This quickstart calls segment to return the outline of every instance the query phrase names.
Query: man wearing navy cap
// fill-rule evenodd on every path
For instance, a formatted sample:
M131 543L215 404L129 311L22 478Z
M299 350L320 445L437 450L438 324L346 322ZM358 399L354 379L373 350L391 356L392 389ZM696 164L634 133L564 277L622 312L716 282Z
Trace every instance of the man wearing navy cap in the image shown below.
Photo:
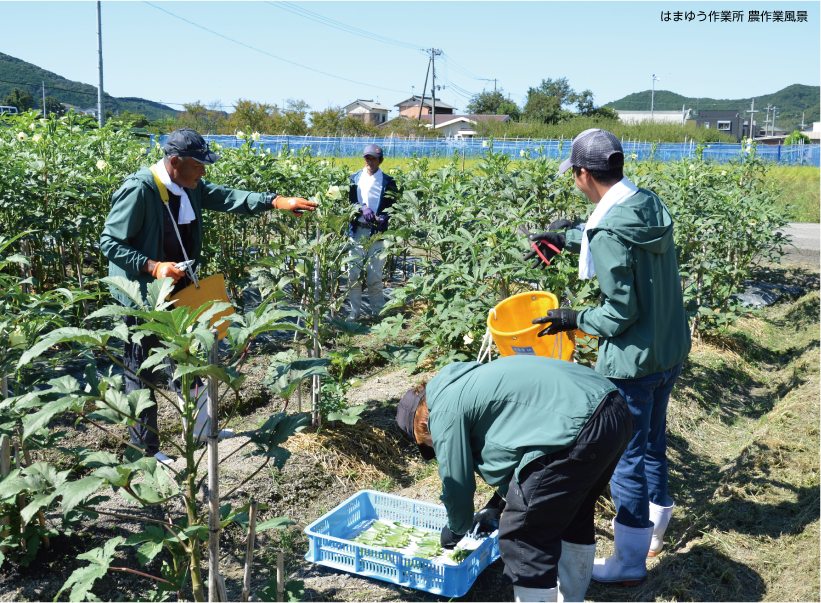
M363 153L366 167L351 176L349 198L351 204L359 206L359 211L349 228L348 234L354 246L350 254L358 259L349 263L348 281L349 285L348 299L351 305L348 320L353 321L359 316L362 300L362 285L360 281L361 272L365 267L369 300L373 314L378 315L384 304L382 274L386 258L384 251L384 241L374 237L387 231L389 218L386 210L392 206L398 193L395 180L380 169L383 158L382 149L377 145L371 144L366 146Z
M102 253L109 261L109 276L122 276L139 285L142 298L146 300L148 284L155 279L170 277L175 281L175 292L190 284L185 272L175 266L187 258L193 260L192 273L200 265L203 237L202 209L249 215L276 209L289 211L298 218L305 211L314 211L317 202L295 197L284 197L278 194L233 190L204 180L207 165L213 164L221 158L210 150L208 143L194 129L179 129L168 136L163 159L150 168L143 168L126 178L125 183L113 194L112 205L100 241ZM142 379L156 386L159 380L157 374L149 370L140 371L141 380L136 373L153 348L160 347L157 338L149 335L138 343L126 343L123 358L126 369L124 377L127 394L145 387ZM154 456L162 462L169 462L170 458L160 452L157 428L157 408L154 404L139 417L143 424L130 429L131 443L144 446L147 455ZM120 291L112 288L112 295L126 307L135 307L135 303ZM169 204L163 204L157 180L168 190ZM125 319L127 326L137 325L138 320L128 315Z

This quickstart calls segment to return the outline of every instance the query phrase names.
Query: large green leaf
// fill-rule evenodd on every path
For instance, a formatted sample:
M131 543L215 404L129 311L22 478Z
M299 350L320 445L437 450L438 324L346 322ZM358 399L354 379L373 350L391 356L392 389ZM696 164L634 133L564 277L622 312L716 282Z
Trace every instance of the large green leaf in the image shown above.
M49 403L43 406L41 410L34 414L25 416L22 421L23 423L23 439L24 441L43 427L45 427L55 416L60 415L69 409L75 407L81 407L84 398L69 396Z
M285 516L271 519L256 525L256 532L258 533L269 530L279 530L295 524L289 517Z
M288 363L275 362L269 370L263 384L282 397L288 400L301 381L312 376L330 376L328 369L332 360L325 358L318 359L301 359Z
M61 593L67 589L71 589L69 600L73 602L84 601L95 581L106 574L114 556L116 548L122 543L123 538L118 536L111 539L102 547L93 549L89 552L78 555L76 559L90 561L90 565L76 569L55 596L54 601L57 601Z
M66 482L55 490L56 494L62 496L62 505L64 516L68 514L75 507L86 499L91 495L104 487L106 482L101 477L89 476L76 481Z
M279 446L295 433L309 421L305 415L288 415L284 413L276 413L267 419L261 428L249 436L255 447L255 451L251 454L262 456L267 456L273 458L276 466L281 467L290 455L288 451Z
M359 416L367 407L367 405L360 405L341 410L337 412L328 413L327 419L331 421L339 420L348 425L353 425L357 423L361 417Z
M108 285L114 289L122 293L140 309L147 310L141 295L139 282L130 280L124 277L118 276L114 277L105 277L99 280Z

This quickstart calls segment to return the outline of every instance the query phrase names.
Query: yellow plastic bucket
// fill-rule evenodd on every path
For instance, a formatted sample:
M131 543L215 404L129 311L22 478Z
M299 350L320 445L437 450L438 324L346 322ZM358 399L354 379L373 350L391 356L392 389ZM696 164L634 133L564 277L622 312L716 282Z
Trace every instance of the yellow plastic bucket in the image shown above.
M488 313L487 326L502 357L517 355L534 355L570 361L574 350L574 337L575 331L563 332L553 336L546 335L540 338L537 334L547 326L532 323L533 319L545 316L549 310L558 308L558 301L553 294L546 292L531 292L514 295L504 300Z
M174 295L173 303L175 307L187 307L195 309L208 302L223 302L230 303L225 286L225 280L223 274L216 274L198 281L199 289L194 283ZM235 313L232 307L214 315L210 321L211 326L224 317ZM216 327L219 341L227 335L229 323L226 321ZM202 311L209 309L210 305Z

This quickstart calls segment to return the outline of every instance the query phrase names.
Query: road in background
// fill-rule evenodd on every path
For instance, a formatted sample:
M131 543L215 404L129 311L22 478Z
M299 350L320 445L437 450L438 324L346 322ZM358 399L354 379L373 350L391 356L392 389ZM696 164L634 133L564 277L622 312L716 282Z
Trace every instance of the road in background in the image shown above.
M821 224L815 223L790 223L784 232L791 240L793 246L786 248L787 253L785 258L797 261L811 263L817 266L821 265Z

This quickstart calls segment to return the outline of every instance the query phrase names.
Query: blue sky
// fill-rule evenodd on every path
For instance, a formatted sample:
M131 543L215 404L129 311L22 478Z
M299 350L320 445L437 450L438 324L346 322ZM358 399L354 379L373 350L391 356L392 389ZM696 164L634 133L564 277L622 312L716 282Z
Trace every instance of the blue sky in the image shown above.
M168 103L221 101L224 106L239 98L279 104L288 98L305 99L315 110L347 103L357 98L374 99L389 107L422 89L428 58L419 48L437 47L445 52L437 61L437 83L447 86L437 95L462 111L467 103L465 95L495 86L492 78L521 105L528 88L547 78L567 77L575 90L592 89L598 105L650 88L652 73L661 78L655 87L693 97L738 98L771 93L795 83L819 85L821 47L819 2L725 2L301 2L292 4L334 21L404 43L400 45L369 39L304 18L277 6L278 2L155 2L163 9L261 51L352 81L337 79L284 62L198 28L142 2L102 2L105 91L115 96L135 96ZM2 31L0 51L40 66L68 78L96 85L97 74L95 2L2 2ZM744 23L661 22L661 11L700 11L743 10ZM748 11L806 10L808 23L748 23Z

